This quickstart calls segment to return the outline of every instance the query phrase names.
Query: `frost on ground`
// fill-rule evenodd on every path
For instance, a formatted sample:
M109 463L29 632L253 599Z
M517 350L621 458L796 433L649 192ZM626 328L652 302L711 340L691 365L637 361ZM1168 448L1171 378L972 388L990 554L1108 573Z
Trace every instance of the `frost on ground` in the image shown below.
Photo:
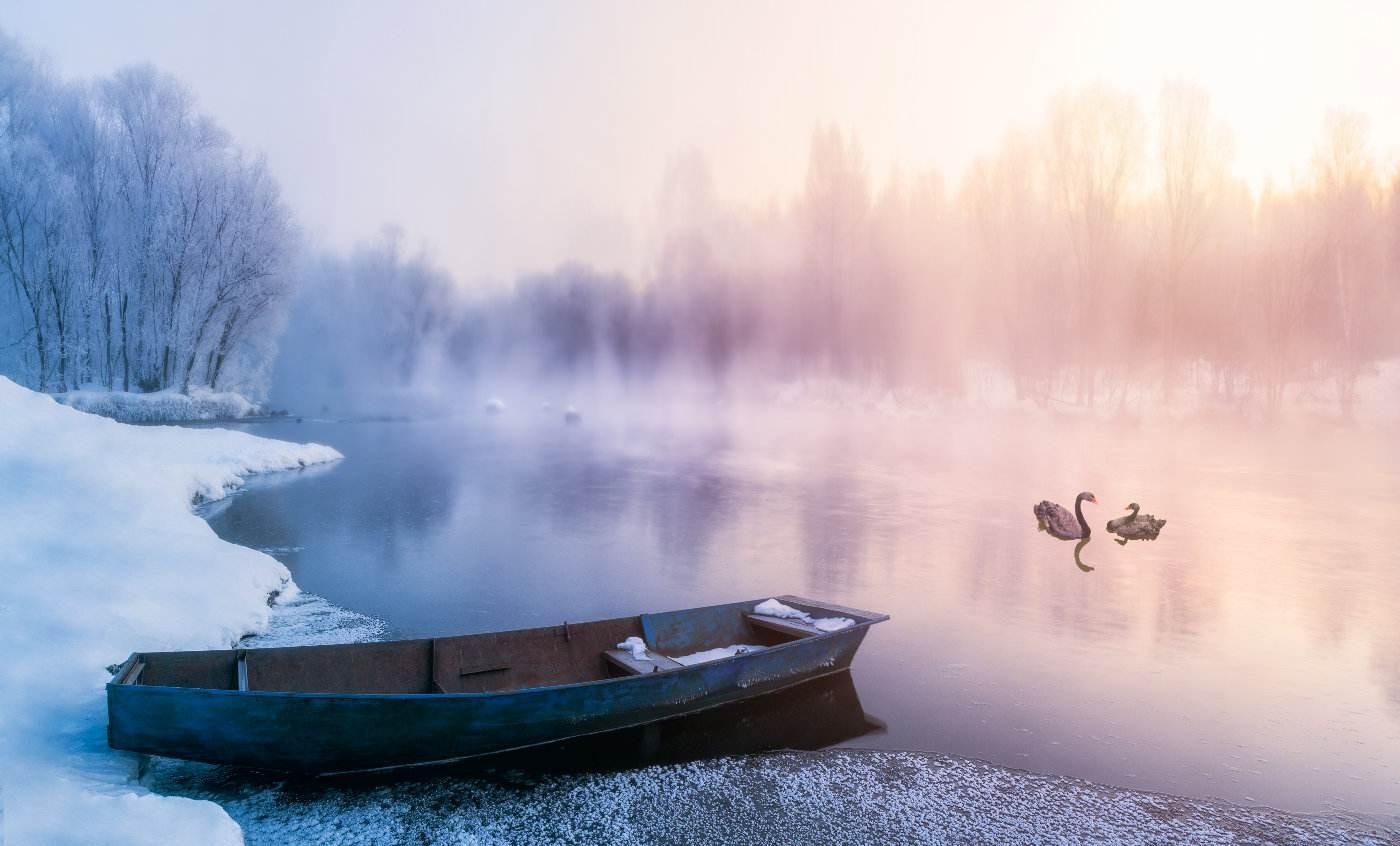
M154 796L131 780L135 758L108 750L105 737L105 669L133 651L227 648L249 633L265 630L273 613L266 599L277 590L289 602L297 593L286 568L267 554L224 542L191 509L192 503L221 499L253 473L299 468L341 457L329 447L278 442L226 430L134 427L75 411L0 377L0 639L7 651L0 668L0 766L6 843L238 843L239 829L215 804Z
M376 782L285 782L220 768L156 767L151 780L157 790L218 801L241 826L248 844L703 844L760 844L764 846L892 843L1034 845L1045 844L1260 844L1396 844L1400 834L1340 818L1304 816L1111 788L1066 778L1037 775L964 759L928 754L839 749L813 753L787 752L654 767L614 773L527 778L505 774L490 779L439 775L405 781L384 775Z
M238 419L258 414L261 408L240 394L233 392L217 392L201 387L191 387L188 393L170 390L147 393L95 390L80 390L54 395L57 401L82 411L129 423L163 423Z
M269 625L266 630L246 637L238 645L249 648L263 648L317 644L340 644L385 640L386 626L381 620L341 608L314 594L298 593L289 599L280 598L270 609Z

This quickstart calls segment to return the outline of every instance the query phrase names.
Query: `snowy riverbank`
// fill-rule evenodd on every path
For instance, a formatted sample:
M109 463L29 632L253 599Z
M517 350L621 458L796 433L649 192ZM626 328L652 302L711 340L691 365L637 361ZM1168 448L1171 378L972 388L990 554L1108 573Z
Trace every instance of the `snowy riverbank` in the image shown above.
M3 790L5 843L239 843L239 828L216 804L152 795L132 781L134 757L109 751L105 742L105 668L137 650L221 648L269 625L269 594L280 591L288 600L297 592L285 567L268 555L221 541L190 505L224 497L251 474L300 468L342 457L328 446L277 442L227 430L134 427L76 411L0 377L0 640L7 648L0 665L0 786Z
M73 408L126 423L173 423L203 421L234 420L255 416L263 412L260 406L237 392L218 392L199 387L192 387L187 394L172 390L148 393L96 390L77 390L55 395L56 401Z

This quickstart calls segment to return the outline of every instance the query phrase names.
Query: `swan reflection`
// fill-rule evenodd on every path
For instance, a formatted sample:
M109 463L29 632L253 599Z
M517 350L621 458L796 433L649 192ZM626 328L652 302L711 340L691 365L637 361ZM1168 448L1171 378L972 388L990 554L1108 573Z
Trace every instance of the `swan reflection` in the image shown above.
M1081 551L1089 542L1090 538L1084 538L1077 543L1073 552L1074 562L1079 569L1084 572L1093 572L1095 568L1082 562L1080 555Z

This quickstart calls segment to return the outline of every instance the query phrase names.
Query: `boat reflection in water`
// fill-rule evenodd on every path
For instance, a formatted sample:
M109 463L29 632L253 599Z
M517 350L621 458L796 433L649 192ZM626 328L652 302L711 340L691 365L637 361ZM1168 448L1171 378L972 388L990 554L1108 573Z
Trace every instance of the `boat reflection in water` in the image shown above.
M455 763L321 777L325 781L360 783L454 776L490 775L494 773L551 774L613 771L786 749L810 752L872 734L884 733L885 723L864 712L850 672L839 672L756 698L642 726L591 735L522 750L495 754Z

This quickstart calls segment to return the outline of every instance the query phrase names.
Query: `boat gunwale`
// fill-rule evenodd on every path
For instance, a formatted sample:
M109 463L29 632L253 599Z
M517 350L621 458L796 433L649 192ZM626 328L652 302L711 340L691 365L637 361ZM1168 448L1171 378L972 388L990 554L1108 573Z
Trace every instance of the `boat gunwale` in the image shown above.
M167 685L147 685L115 680L123 677L123 670L146 653L134 651L122 664L116 675L106 685L108 693L115 689L143 689L155 691L185 691L210 694L242 696L302 698L333 701L402 700L484 699L545 691L568 690L645 679L660 675L675 676L689 671L724 665L742 659L755 657L783 649L845 634L889 620L889 615L870 612L870 618L838 630L816 633L764 648L760 651L735 654L721 659L643 674L494 691L435 693L366 693L248 690ZM322 646L357 645L353 644L308 644L304 646L268 647L275 649L289 649ZM619 617L587 622L609 622L631 618ZM818 604L798 597L782 596L811 604ZM226 650L190 650L182 652L221 651ZM390 643L395 641L371 642L365 644ZM531 629L518 629L509 631L527 631Z

